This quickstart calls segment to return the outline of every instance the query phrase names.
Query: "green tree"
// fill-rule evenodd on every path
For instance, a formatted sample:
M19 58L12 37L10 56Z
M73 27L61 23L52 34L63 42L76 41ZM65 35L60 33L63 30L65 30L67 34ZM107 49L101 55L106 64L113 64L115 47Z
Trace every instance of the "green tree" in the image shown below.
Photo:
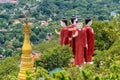
M14 80L16 80L17 76L18 76L18 72L19 72L19 60L20 60L20 56L19 55L15 55L16 56L8 57L6 59L2 61L2 63L0 63L0 80L9 80L9 79L11 80L10 78L13 78L13 77L15 78ZM12 77L12 76L14 76Z
M15 47L13 48L18 48L22 47L22 43L20 42L18 41L20 40L17 40L13 41L13 44L11 44Z
M36 61L36 66L41 66L46 69L49 70L51 70L58 67L63 67L68 66L69 63L71 58L73 57L71 49L69 46L62 46L64 47L59 46L55 46L54 48L49 49L46 53L41 56L42 57L37 60Z
M4 56L7 57L14 55L13 54L13 50L9 49L5 50Z
M30 38L31 42L36 43L37 43L38 39L38 35L37 37L35 33L32 33L30 36Z
M4 38L3 34L0 34L0 44L3 44L4 40Z
M4 51L3 48L0 47L0 54L3 54Z

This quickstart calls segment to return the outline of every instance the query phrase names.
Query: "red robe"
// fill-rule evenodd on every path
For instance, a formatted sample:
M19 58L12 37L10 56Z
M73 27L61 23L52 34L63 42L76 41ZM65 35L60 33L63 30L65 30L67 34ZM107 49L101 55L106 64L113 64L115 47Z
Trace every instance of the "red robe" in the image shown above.
M73 25L68 26L68 41L69 39L68 43L72 49L73 54L75 55L75 38L73 38L73 36L75 33L77 29L76 29L75 25L71 24Z
M60 36L60 45L67 45L68 43L68 28L67 27L63 27L62 29L61 27Z
M94 52L94 34L93 29L89 26L85 26L84 29L86 33L87 37L87 41L88 49L85 49L85 61L87 62L91 62L92 60L92 56Z
M78 33L78 35L75 39L75 55L74 64L77 65L82 66L80 65L84 64L84 48L86 45L86 34L84 30L82 29L77 29Z

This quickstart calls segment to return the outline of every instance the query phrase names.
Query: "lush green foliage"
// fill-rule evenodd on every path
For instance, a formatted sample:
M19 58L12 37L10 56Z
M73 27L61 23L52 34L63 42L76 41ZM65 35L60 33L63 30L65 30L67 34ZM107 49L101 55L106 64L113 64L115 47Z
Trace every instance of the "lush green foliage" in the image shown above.
M13 80L12 77L12 76L15 77L13 76L17 77L19 69L19 66L20 62L19 64L20 59L20 55L15 55L17 56L9 57L7 58L0 63L0 80L10 80L8 79ZM15 80L15 79L14 78L14 80Z
M36 0L32 1L34 0L28 0L30 1L26 1L30 4L31 4L31 16L36 18L37 19L42 20L40 19L49 20L49 18L52 18L52 20L57 20L62 18L60 17L64 16L62 15L70 17L74 14L76 13L82 16L83 17L87 16L86 15L94 17L95 19L102 20L110 19L110 12L114 11L118 13L120 13L120 11L118 9L120 8L119 4L119 0L106 0L108 1L100 0L93 0L95 1L91 0L58 0L60 1L52 0L40 0L40 2L39 2ZM20 3L23 3L26 4L22 1L24 0L20 0ZM57 16L54 16L54 14L57 14Z
M58 67L63 67L68 66L69 63L71 58L73 57L71 49L69 46L61 46L63 47L59 46L56 46L50 49L42 55L40 57L37 61L36 59L36 66L40 66L48 70L51 70Z
M22 24L21 27L17 28L18 26L17 25L15 26L10 25L13 26L10 28L14 30L10 31L9 32L8 28L7 29L8 31L6 32L1 32L0 35L0 41L1 39L0 44L0 49L1 53L0 54L4 55L6 57L14 55L14 53L15 53L19 50L17 49L22 47L23 40L24 38L23 37L24 35L22 31ZM30 39L33 44L37 44L43 41L46 41L46 37L47 33L52 33L54 36L54 28L52 27L50 27L54 25L50 24L51 26L47 27L49 26L40 26L37 28L33 25L32 27L31 25L31 30ZM0 28L1 30L2 28L3 27Z
M103 21L97 21L93 22L93 25L92 26L94 30L95 34L95 49L98 50L105 50L109 49L109 48L114 42L117 38L118 34L117 35L118 31L117 33L118 29L116 28L118 28L116 24L115 25L114 21L109 22Z
M33 50L36 52L43 54L44 53L51 48L52 48L59 45L59 41L58 37L56 38L55 38L49 41L45 41L35 46L33 46Z

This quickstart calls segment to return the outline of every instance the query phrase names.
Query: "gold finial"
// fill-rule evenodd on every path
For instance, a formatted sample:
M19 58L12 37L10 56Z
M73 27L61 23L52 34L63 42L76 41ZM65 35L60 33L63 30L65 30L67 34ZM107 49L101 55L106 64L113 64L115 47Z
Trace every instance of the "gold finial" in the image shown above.
M25 10L25 18L26 16L25 21L24 32L26 33L30 33L29 23L28 25L29 22L28 21L29 7L27 3L26 5Z
M28 12L29 8L27 3L25 8L26 12L25 13L26 19L25 23L28 24L28 16L29 10Z

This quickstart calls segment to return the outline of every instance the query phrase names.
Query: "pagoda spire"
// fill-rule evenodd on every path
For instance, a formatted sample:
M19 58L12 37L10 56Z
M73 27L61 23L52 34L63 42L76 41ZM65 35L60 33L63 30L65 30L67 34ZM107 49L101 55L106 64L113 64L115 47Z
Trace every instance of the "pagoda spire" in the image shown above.
M32 48L30 42L29 36L30 30L28 22L28 12L29 8L28 10L28 5L26 5L26 15L25 13L26 17L26 21L24 27L24 32L23 30L24 34L24 40L22 48L22 53L20 67L20 71L18 75L18 80L26 80L26 71L31 71L31 76L34 72L33 66L32 55Z

